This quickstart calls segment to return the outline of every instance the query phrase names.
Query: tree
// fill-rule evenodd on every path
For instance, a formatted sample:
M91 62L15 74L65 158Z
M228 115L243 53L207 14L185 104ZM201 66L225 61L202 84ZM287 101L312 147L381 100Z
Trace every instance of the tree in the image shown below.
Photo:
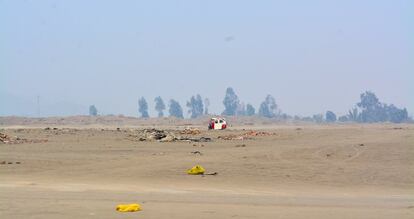
M316 114L312 116L313 121L317 122L318 123L322 123L323 121L323 114Z
M246 108L244 103L243 102L239 104L236 111L236 115L242 116L246 115Z
M271 95L267 95L265 99L261 104L259 108L259 115L264 117L271 118L276 117L277 113L278 115L277 109L277 105L275 99Z
M355 121L353 122L360 121L360 116L357 108L355 106L351 111L350 109L347 116L349 121Z
M337 119L336 114L331 111L327 111L325 117L327 122L336 122Z
M179 118L184 118L183 115L183 111L181 105L176 100L172 99L171 98L169 105L169 112L170 116L173 116Z
M375 122L383 122L388 121L396 123L407 121L409 120L408 113L406 109L400 109L393 105L394 104L389 105L380 102L376 95L373 92L367 91L360 95L360 102L356 104L358 108L354 108L353 111L349 111L349 120L361 122L366 122L370 123ZM360 109L360 113L358 113L358 109Z
M95 105L90 105L89 108L89 115L92 116L97 116L98 112L97 107L96 109Z
M233 88L230 87L226 89L226 93L225 97L223 101L225 108L224 112L222 113L223 115L232 116L236 115L237 108L239 105L239 101L238 97L235 93L233 89Z
M155 103L155 109L158 113L158 117L163 117L164 115L163 111L167 108L166 107L163 100L160 96L159 96L154 99Z
M186 106L190 109L187 111L191 114L191 118L196 118L204 114L203 113L204 108L203 101L200 95L198 94L197 93L196 97L192 96L189 102L187 102Z
M367 91L366 92L361 94L360 97L361 100L358 104L357 102L357 106L363 109L372 110L379 106L380 106L380 104L379 100L373 92Z
M139 108L139 110L137 110L141 113L141 117L144 118L149 118L148 110L148 106L147 102L144 97L141 97L138 102Z
M255 114L255 109L251 104L247 104L246 107L246 114L247 116L251 116Z
M349 117L345 115L344 116L340 116L338 119L338 121L342 122L346 122L349 121Z
M204 114L206 115L210 114L209 113L208 109L210 105L210 100L207 98L205 98L204 101L204 107L205 105Z
M390 106L386 106L386 110L387 116L389 120L390 121L394 123L400 123L408 120L408 113L406 109L407 108L401 109L398 108L392 104Z
M361 114L361 118L362 122L379 122L386 121L387 119L386 111L384 110L386 106L380 103L379 99L376 96L373 92L367 91L366 92L361 94L360 97L360 102L356 104L362 110Z

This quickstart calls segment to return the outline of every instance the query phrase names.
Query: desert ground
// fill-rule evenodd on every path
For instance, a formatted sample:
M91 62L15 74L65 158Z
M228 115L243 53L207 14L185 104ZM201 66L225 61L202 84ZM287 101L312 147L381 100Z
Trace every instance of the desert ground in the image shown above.
M207 124L200 123L175 125L171 122L141 125L133 124L90 123L86 124L63 122L12 122L3 118L0 124L0 133L13 137L13 141L0 144L0 218L181 218L376 218L414 218L414 125L406 124L255 124L250 122L245 124L235 124L223 131L207 131ZM181 140L164 142L139 139L143 129L150 127L162 130L168 130L176 135L197 139L201 137L210 138L207 142ZM125 203L139 203L144 210L136 212L120 213L115 210L116 205ZM209 172L217 172L217 175L187 175L186 170L197 164L202 165ZM186 128L199 129L201 133L180 134ZM263 133L256 135L250 135L245 133Z

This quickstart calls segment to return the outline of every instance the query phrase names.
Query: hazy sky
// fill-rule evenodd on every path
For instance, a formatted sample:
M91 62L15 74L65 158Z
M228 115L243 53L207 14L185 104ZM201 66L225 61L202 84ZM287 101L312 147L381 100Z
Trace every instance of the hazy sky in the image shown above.
M194 1L125 1L80 0L62 1L33 1L0 0L0 98L0 115L37 115L36 99L39 95L41 115L62 115L87 113L89 104L95 104L101 113L137 115L138 97L145 96L150 105L150 114L155 116L153 98L159 95L166 101L175 97L185 109L185 101L197 93L210 99L212 112L221 113L223 109L222 101L226 87L232 86L243 102L253 104L256 108L268 93L273 95L282 111L292 115L309 115L332 110L338 114L343 114L359 100L359 94L366 90L372 90L384 103L393 103L399 107L407 107L409 114L414 115L414 1L365 0L323 1Z

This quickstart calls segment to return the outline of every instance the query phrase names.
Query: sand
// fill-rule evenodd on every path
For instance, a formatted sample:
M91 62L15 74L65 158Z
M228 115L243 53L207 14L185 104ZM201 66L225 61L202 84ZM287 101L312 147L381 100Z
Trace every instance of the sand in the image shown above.
M5 161L0 167L0 218L297 218L414 218L414 125L379 124L363 125L359 124L323 125L298 124L233 126L224 131L209 131L203 126L197 126L202 132L194 137L211 137L213 142L142 142L133 137L141 127L137 126L122 126L118 132L116 125L76 125L54 124L58 129L44 130L45 125L37 126L33 124L8 126L3 124L2 133L28 139L47 139L47 142L14 144L0 144L0 162ZM240 135L250 130L259 130L277 134L266 136L256 136L249 140L224 140L216 138L221 135ZM143 211L131 213L120 213L115 211L116 204L137 203L142 205ZM209 172L219 172L214 176L194 176L186 174L186 170L199 163ZM181 129L186 126L175 127L168 124L156 128Z

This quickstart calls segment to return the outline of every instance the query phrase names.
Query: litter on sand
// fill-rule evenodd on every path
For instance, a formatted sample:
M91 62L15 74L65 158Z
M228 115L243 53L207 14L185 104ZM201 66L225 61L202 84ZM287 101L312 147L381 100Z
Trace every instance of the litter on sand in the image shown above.
M240 135L231 134L222 136L218 136L218 139L227 140L248 140L253 139L253 137L265 136L269 136L278 135L275 133L273 133L261 131L255 131L251 130L253 131L249 131Z
M216 172L212 172L206 173L204 168L202 167L203 166L197 165L191 168L192 169L187 170L187 173L191 175L200 175L204 176L209 175L215 175L219 174Z
M208 137L198 137L196 138L192 137L180 136L180 132L176 132L169 130L148 129L144 129L137 132L137 135L129 135L135 139L135 138L141 141L149 141L170 142L182 141L185 142L208 142L212 141L212 139ZM189 135L196 135L200 133L202 133L197 129L190 129L185 131L181 132L186 134Z
M142 210L140 205L135 203L131 204L123 204L117 205L116 210L119 212L133 212L140 211Z
M15 144L32 143L43 143L49 141L46 139L30 139L32 140L16 137L18 136L11 137L13 136L9 136L3 133L0 133L0 143L9 144Z
M187 169L187 173L191 175L197 175L204 174L205 170L202 166L198 165L195 166L190 169L188 171Z

